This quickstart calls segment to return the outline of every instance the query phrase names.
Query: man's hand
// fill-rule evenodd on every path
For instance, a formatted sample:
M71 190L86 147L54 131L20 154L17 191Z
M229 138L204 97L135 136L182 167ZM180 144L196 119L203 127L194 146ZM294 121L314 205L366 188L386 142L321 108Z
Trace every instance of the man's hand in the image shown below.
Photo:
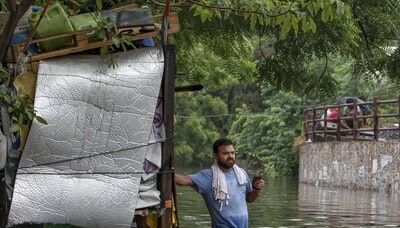
M251 203L255 201L264 187L265 183L265 182L262 177L263 176L254 176L252 180L252 186L253 190L246 195L246 201L249 203Z
M265 184L265 182L262 177L263 176L256 176L254 177L253 177L252 181L252 185L253 189L260 191L262 190Z

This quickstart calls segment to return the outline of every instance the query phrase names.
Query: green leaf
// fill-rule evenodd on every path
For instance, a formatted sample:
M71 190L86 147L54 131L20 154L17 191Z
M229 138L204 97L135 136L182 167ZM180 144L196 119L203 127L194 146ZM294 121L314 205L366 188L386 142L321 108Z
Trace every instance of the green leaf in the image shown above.
M317 4L319 8L318 7L318 11L320 8L323 9L325 5L324 2L324 0L317 0Z
M297 35L298 31L298 18L294 15L292 15L291 19L293 29L296 35Z
M221 19L222 17L220 11L215 10L214 13L216 16L217 17Z
M308 18L304 17L301 22L302 22L302 30L304 33L308 31L310 28L308 22L307 24L307 19Z
M312 4L311 4L307 6L307 10L312 14L316 13L315 12L314 9L315 9Z
M10 132L16 132L20 130L20 125L19 124L14 122L11 126L10 128Z
M326 23L329 19L329 13L327 9L326 8L322 11L321 16L321 18L324 23Z
M317 3L319 2L314 1L314 3L312 5L314 9L314 12L317 13L321 7L321 4Z
M40 116L36 116L37 121L40 123L45 124L43 125L48 125L48 123L45 119Z
M263 16L261 15L257 15L258 21L259 24L263 26L265 26L265 22Z
M335 10L333 6L329 6L327 9L328 13L328 20L330 20L334 19L335 15Z
M255 14L251 14L250 17L250 28L253 29L255 28L257 21L257 16Z
M224 14L224 20L227 20L230 16L230 15L229 11L225 11Z
M345 11L344 3L341 1L337 1L336 5L337 3L336 14L339 15L344 15Z
M6 103L7 104L11 104L11 101L10 96L9 96L6 94L5 93L3 97Z
M98 11L102 11L102 0L96 0L96 6Z
M285 15L281 15L277 17L276 20L275 24L278 25L282 24L285 20L286 18L286 16Z
M352 15L351 11L351 7L348 5L347 4L344 8L344 15L347 16L351 16Z
M291 21L292 20L288 19L284 21L281 32L283 33L283 35L289 34L287 33L290 31L291 27Z
M271 24L271 18L267 17L265 17L264 20L264 25L266 25L266 26Z
M316 32L317 28L317 26L315 22L311 19L310 20L311 30L314 34Z
M112 37L112 41L114 45L118 48L121 46L121 42L119 38L115 37Z
M201 9L200 11L200 15L199 15L202 22L204 23L204 22L212 17L212 15L208 9Z
M23 125L24 119L24 117L23 113L21 113L19 114L18 123L19 125Z
M25 109L25 112L29 119L29 120L33 120L33 111L28 109Z
M108 46L104 46L102 47L101 47L100 51L100 55L103 59L104 58L108 55Z

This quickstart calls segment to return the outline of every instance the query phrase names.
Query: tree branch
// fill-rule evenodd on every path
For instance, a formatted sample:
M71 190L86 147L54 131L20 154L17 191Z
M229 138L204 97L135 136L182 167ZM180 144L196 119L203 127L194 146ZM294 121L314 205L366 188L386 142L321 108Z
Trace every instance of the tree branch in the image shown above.
M288 13L297 12L301 10L302 8L299 8L295 10L288 10L281 13L275 14L268 14L264 12L257 11L253 11L243 10L235 8L225 6L213 5L209 5L199 2L195 0L185 0L193 4L201 6L206 8L219 10L224 11L231 11L237 13L241 13L256 14L268 17L277 17ZM312 0L304 7L303 8L305 8L312 3L316 1L317 0Z
M365 41L366 46L368 54L369 54L371 59L376 59L374 54L373 54L371 46L375 48L379 51L385 55L388 55L382 48L376 45L372 42L370 41L368 32L367 31L364 25L361 20L361 18L357 15L356 10L356 5L351 0L352 9L354 18L356 19L359 28L360 28L363 38ZM371 68L371 66L369 65L365 67L370 70L375 76L377 79L379 76L377 74L375 69ZM376 68L379 68L383 66L380 66Z
M329 61L328 56L326 52L324 53L325 55L325 66L323 71L319 77L318 81L321 83L321 81L326 72L328 68L328 59Z
M170 4L170 7L187 7L190 5L186 4L185 4L181 1L177 2L179 3L174 3ZM165 7L166 5L165 3L159 2L155 0L150 0L152 3L156 5Z
M369 39L368 36L368 34L361 20L356 13L356 10L354 6L352 7L353 15L357 22L358 26L360 29L363 37L365 41L366 46L368 53L372 56L370 57L374 57L372 53L372 52Z

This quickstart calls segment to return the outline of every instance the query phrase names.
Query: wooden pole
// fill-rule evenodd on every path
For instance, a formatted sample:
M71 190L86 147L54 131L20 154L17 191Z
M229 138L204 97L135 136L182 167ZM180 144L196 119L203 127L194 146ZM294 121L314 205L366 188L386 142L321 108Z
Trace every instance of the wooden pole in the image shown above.
M313 142L317 141L316 140L316 134L315 130L316 126L316 109L314 106L313 111L313 116L312 129L313 137L312 135L313 139Z
M174 170L174 161L173 157L174 153L174 114L175 79L176 71L176 47L172 44L166 44L168 45L163 45L165 62L163 81L162 83L163 87L163 95L164 103L163 101L164 122L166 138L166 141L162 143L162 163L161 172L158 179L160 184L159 188L161 195L161 202L162 214L158 221L158 227L165 228L172 227L173 206L174 202L173 198L174 178L173 172Z
M6 203L6 196L5 183L5 179L4 181L5 175L4 170L1 170L0 179L0 200L1 198L0 205L0 227L4 227L6 224Z
M341 141L341 108L339 102L337 105L338 114L337 121L337 126L336 139L339 141Z
M374 140L378 140L378 130L379 132L378 127L378 101L376 97L374 97L373 102L373 117L374 123L373 127L374 131Z
M326 143L327 139L327 114L328 108L326 107L324 107L324 118L323 123L324 121L324 127L323 131L324 135L324 140Z
M306 106L303 111L303 128L305 136L305 137L306 142L309 138L308 135L308 131L307 127L308 123L307 120L308 122L307 114L308 116L308 111Z
M357 118L358 109L357 100L354 100L353 103L353 111L354 109L353 116L353 140L357 141L358 139L358 116Z

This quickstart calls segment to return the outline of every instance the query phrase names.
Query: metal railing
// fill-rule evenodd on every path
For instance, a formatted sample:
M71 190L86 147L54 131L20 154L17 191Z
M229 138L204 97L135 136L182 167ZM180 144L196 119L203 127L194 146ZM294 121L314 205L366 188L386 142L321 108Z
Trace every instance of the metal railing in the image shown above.
M312 107L308 107L304 109L303 117L304 129L306 140L319 141L329 141L336 140L340 141L347 140L378 140L382 132L389 131L395 133L395 138L400 140L400 97L393 100L379 100L375 98L370 102L357 103L357 99L352 103L320 106ZM327 117L328 109L336 109L338 115L333 118ZM354 111L349 115L343 114L351 108L358 111ZM368 112L362 111L361 107L368 107L369 111ZM348 122L353 127L349 128L344 127ZM330 122L332 124L328 126Z

